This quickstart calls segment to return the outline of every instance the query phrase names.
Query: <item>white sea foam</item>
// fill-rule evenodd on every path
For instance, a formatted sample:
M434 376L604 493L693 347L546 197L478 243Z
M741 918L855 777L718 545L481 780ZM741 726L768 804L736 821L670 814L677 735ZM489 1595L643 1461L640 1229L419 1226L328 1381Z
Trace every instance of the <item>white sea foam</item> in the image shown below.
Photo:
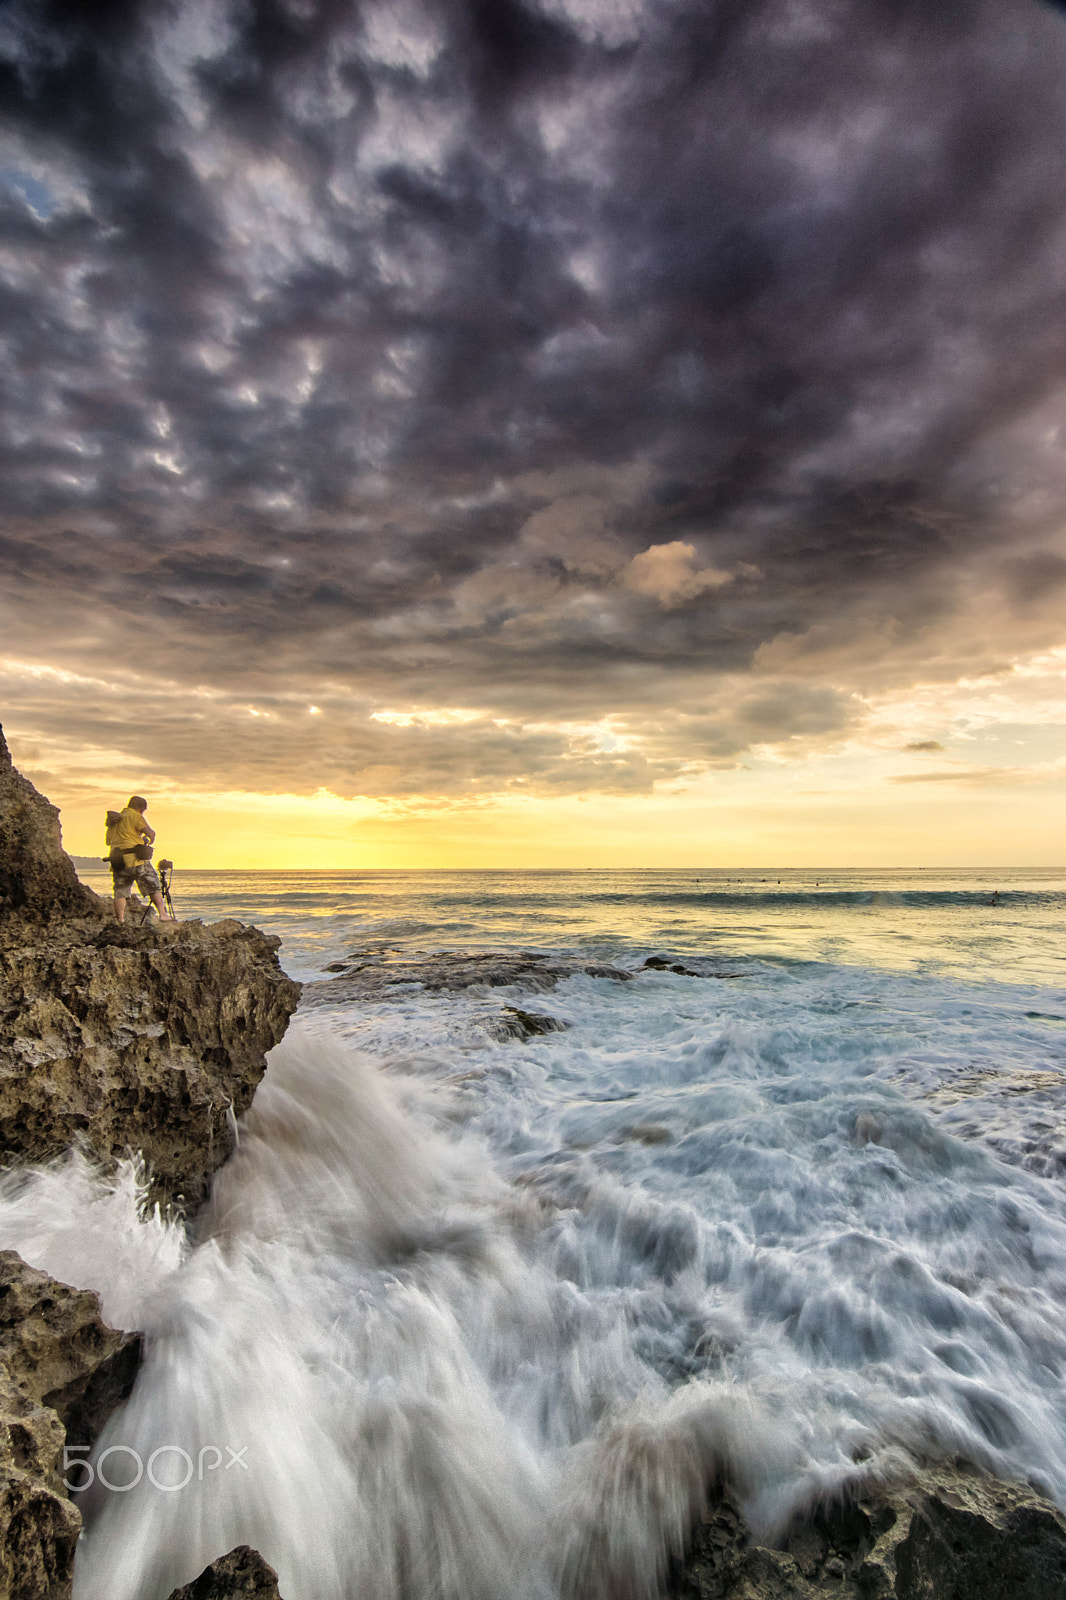
M391 1000L310 1012L278 1048L192 1243L138 1207L134 1172L103 1185L78 1158L0 1189L0 1240L61 1277L99 1290L112 1320L149 1331L146 1360L130 1402L110 1422L93 1459L114 1482L140 1459L164 1485L193 1471L186 1488L92 1489L77 1564L77 1600L160 1600L236 1543L255 1545L278 1570L286 1600L500 1600L648 1600L716 1476L730 1479L755 1529L772 1538L794 1510L860 1477L891 1478L911 1459L959 1454L1000 1475L1029 1478L1066 1503L1066 1197L1056 1175L1056 1123L1066 1079L1061 992L864 967L751 963L728 981L649 972L627 985L580 976L535 999L496 990L449 998L406 989ZM495 1041L482 1025L507 1001L554 1014L571 1027L524 1043Z
M78 1549L78 1600L156 1600L236 1543L252 1543L276 1568L286 1597L467 1597L652 1594L667 1550L676 1549L709 1481L732 1461L742 1484L790 1475L796 1451L781 1446L782 1426L723 1383L693 1386L680 1401L632 1348L623 1305L597 1304L537 1259L548 1208L501 1183L479 1142L445 1137L365 1063L307 1029L280 1047L200 1229L200 1242L166 1280L152 1279L134 1319L150 1331L146 1359L131 1398L108 1426L92 1458L106 1479L81 1497L88 1525ZM124 1251L86 1247L74 1278L113 1299L113 1273L134 1261L154 1223L126 1213ZM51 1171L34 1220L37 1258L66 1262L79 1223L53 1204L61 1172ZM18 1224L29 1212L30 1181L4 1215L4 1240L30 1247ZM153 1468L129 1487L139 1463Z
M89 1158L75 1148L59 1161L31 1171L11 1169L0 1178L0 1236L2 1247L17 1250L27 1261L61 1281L98 1292L104 1317L115 1328L143 1329L153 1300L184 1259L189 1245L181 1223L163 1221L158 1209L145 1204L146 1179L142 1163L136 1159L124 1160L112 1175L103 1177Z

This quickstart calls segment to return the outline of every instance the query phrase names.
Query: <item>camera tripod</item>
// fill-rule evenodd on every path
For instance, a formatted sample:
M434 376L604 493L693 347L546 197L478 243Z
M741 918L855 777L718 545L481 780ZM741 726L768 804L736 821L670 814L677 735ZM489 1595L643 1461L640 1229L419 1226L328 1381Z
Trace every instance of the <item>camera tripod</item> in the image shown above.
M165 859L158 861L157 872L159 879L161 896L171 918L175 918L175 914L170 887L174 866L172 861ZM150 899L142 912L141 919L142 926L149 918L153 909Z

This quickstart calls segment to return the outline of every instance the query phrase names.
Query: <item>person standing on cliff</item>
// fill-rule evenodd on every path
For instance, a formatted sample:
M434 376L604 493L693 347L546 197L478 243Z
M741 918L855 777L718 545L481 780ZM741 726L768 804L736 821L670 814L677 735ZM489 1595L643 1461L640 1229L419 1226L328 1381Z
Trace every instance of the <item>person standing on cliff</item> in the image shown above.
M148 801L135 794L121 812L108 811L106 837L113 880L114 907L117 923L124 923L128 896L134 884L149 895L160 920L170 920L164 905L160 880L150 860L151 846L156 834L144 817Z

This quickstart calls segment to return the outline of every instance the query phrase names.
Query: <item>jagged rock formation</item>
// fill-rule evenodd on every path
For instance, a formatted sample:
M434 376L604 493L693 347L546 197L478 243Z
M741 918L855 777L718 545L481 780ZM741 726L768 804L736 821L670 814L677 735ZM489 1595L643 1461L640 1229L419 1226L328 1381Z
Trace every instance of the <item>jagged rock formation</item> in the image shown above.
M276 1574L257 1552L246 1546L240 1546L213 1563L191 1583L172 1592L168 1600L280 1600Z
M60 1155L76 1141L106 1167L128 1153L145 1157L158 1199L196 1205L233 1144L235 1119L246 1108L264 1071L266 1052L281 1039L300 988L280 971L276 941L238 923L115 925L109 904L81 885L61 845L57 811L13 767L0 730L0 1166L27 1164ZM0 1600L65 1600L81 1517L65 1491L59 1472L64 1443L90 1446L110 1411L132 1384L139 1354L136 1342L101 1323L96 1297L57 1283L10 1253L0 1255Z
M966 1468L927 1469L893 1491L878 1491L821 1511L797 1524L783 1549L769 1549L752 1541L727 1490L717 1490L686 1555L668 1581L665 1600L1061 1600L1066 1591L1066 1518L1041 1497L1024 1488L987 1479ZM173 1592L169 1600L278 1600L277 1576L258 1554L244 1546L211 1565L194 1582Z
M334 963L325 970L337 975L307 987L305 1004L338 1004L367 999L375 1001L398 1000L415 987L427 993L449 995L510 987L533 993L548 993L562 980L580 974L627 983L639 975L626 969L577 958L562 958L533 951L401 952L382 946L353 951L347 960ZM741 975L733 970L722 970L714 958L692 958L693 964L683 965L658 955L647 958L639 971L662 972L705 978L731 978ZM498 1036L519 1036L518 1029L502 1027Z
M563 979L579 973L628 983L634 975L626 970L577 960L564 960L529 951L400 953L384 946L357 952L325 969L338 976L306 986L302 995L305 1008L364 1000L378 1003L402 1000L414 989L443 997L464 994L480 1000L492 989L513 988L540 995L552 989ZM567 1029L567 1021L507 1004L498 1012L476 1018L477 1030L500 1042L519 1041Z
M1061 1600L1066 1593L1066 1516L1028 1488L982 1477L971 1469L947 1466L927 1469L893 1490L876 1491L817 1512L794 1527L784 1549L767 1549L751 1541L733 1502L725 1491L716 1494L667 1590L668 1600L898 1600Z
M215 1561L192 1582L172 1592L168 1600L280 1600L277 1575L258 1553L247 1546L241 1546Z
M0 1251L0 1359L20 1390L57 1413L72 1444L91 1446L115 1404L128 1393L139 1364L140 1336L113 1329L101 1320L98 1297L90 1291L76 1290L27 1265L14 1251Z
M234 1119L245 1110L264 1071L266 1052L281 1038L299 997L299 986L281 974L275 953L279 942L233 920L205 927L197 923L154 923L144 926L59 924L44 939L33 925L0 925L0 1159L25 1163L49 1159L79 1140L105 1166L131 1152L145 1156L157 1198L196 1206L205 1195L210 1177L232 1149Z
M75 1543L81 1526L80 1514L67 1495L61 1479L64 1442L91 1446L108 1413L133 1385L140 1341L103 1323L96 1295L70 1288L27 1266L14 1252L0 1252L0 1600L62 1600L70 1594Z
M338 961L325 969L337 976L305 986L303 1001L305 1008L351 1003L362 1000L378 1003L403 1000L414 988L440 997L463 994L482 999L493 989L511 988L535 994L548 993L562 980L580 974L622 982L632 981L639 973L578 958L562 958L532 951L400 952L381 945L353 952L346 961ZM498 1041L520 1040L566 1029L570 1025L558 1018L505 1005L499 1013L478 1019L479 1031ZM639 971L666 971L692 977L737 977L739 973L719 970L713 959L697 958L698 968L669 962L665 957L651 956Z
M299 998L299 986L281 972L276 955L278 941L238 922L114 924L108 903L81 886L61 846L57 811L13 767L0 729L0 1164L37 1162L56 1156L78 1141L106 1166L129 1153L144 1154L158 1199L194 1206L203 1200L210 1176L232 1149L234 1120L247 1107L265 1067L266 1052L279 1041Z
M104 915L106 903L79 882L72 861L62 849L58 811L14 767L0 727L0 921L13 915L36 922L58 917Z
M520 1008L508 1005L503 1007L502 1015L493 1021L491 1029L493 1036L501 1040L512 1039L523 1040L565 1030L570 1026L566 1022L542 1013L532 1013Z

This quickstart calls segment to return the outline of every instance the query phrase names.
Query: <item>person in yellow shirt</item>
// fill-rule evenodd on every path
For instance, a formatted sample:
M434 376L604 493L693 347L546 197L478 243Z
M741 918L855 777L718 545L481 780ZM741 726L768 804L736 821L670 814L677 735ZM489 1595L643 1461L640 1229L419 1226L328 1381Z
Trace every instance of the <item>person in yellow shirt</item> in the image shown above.
M161 921L169 920L162 897L162 886L150 859L150 846L157 835L145 819L147 799L134 795L121 812L108 811L106 837L112 874L115 916L120 924L124 922L128 897L134 884L149 895Z

